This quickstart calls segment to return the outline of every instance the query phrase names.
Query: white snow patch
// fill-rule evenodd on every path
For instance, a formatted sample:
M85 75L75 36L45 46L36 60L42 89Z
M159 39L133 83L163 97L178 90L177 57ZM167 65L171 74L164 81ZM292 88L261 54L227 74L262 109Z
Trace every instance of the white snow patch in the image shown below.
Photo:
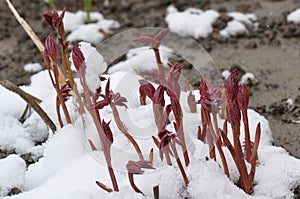
M257 28L258 24L256 21L257 21L257 17L253 14L245 14L238 12L231 12L227 14L227 15L233 18L233 20L228 22L227 26L224 29L220 31L220 35L224 37L227 37L240 35L246 33L250 30L254 30Z
M296 10L291 12L291 13L287 15L287 20L288 22L292 22L296 24L298 24L300 21L300 8L296 9Z
M21 190L23 189L24 183L24 179L26 168L26 164L24 160L18 156L16 155L11 155L3 159L0 159L0 198L8 194L9 191L13 188L17 188Z
M257 83L258 81L254 74L249 72L246 72L241 78L239 82L239 84L244 84L248 85ZM230 71L228 70L224 70L222 73L222 77L226 80L229 76L230 75Z
M193 8L189 8L182 12L180 12L172 5L170 5L167 9L167 15L165 19L166 23L168 24L168 28L176 32L190 36L196 39L200 38L206 38L209 34L213 32L213 28L212 25L215 21L218 18L219 14L217 11L213 10L209 10L203 11L199 9Z
M103 74L107 69L107 65L102 55L98 52L96 48L91 45L90 43L84 42L79 42L79 47L83 54L85 58L86 70L86 76L85 76L88 86L91 91L95 91L101 84L100 80L99 79L99 75ZM70 55L71 66L72 70L76 71L72 58L72 52Z
M37 72L42 70L42 68L41 64L37 63L29 63L28 65L27 63L24 67L24 70L28 72Z
M257 82L257 80L253 73L247 72L241 77L240 82L241 83L248 85L252 84Z
M106 37L100 31L101 29L105 31L106 33L110 33L111 31L111 29L119 28L120 27L119 23L113 20L101 20L100 22L89 24L79 26L79 28L70 33L67 37L67 40L70 41L84 41L94 44L92 45L97 45Z
M90 15L92 23L88 24L86 24L87 20L87 16L86 12L82 11L78 11L75 13L70 12L66 11L65 14L63 21L64 23L64 27L67 32L71 32L67 37L68 42L69 41L85 41L91 43L95 45L99 44L105 37L104 36L101 32L99 32L101 29L107 33L111 33L111 29L119 28L120 24L116 21L112 20L104 19L103 15L99 12L91 12ZM58 11L59 15L62 11Z
M128 53L126 55L126 60L118 63L109 68L108 73L111 74L118 71L133 71L142 72L154 70L157 70L157 65L153 50L151 48L147 47L140 47L138 48L130 49ZM165 46L161 46L159 47L161 58L162 63L166 66L168 62L168 60L172 55L173 50Z
M80 139L79 134L74 126L69 125L65 126L61 129L52 137L50 141L45 144L44 157L40 159L37 163L30 165L26 174L26 189L29 190L35 187L41 185L48 177L52 176L62 168L83 154L85 150L85 143Z
M222 73L222 77L226 80L229 76L230 75L230 71L228 70L224 70Z

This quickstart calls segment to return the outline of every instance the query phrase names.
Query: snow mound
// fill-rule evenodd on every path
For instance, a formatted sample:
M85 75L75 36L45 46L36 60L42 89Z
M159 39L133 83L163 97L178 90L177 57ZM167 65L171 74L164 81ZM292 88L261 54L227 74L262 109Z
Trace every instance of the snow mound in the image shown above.
M246 72L241 78L239 82L240 84L244 84L249 85L257 83L258 81L254 74L250 72ZM228 70L224 70L222 73L222 77L226 80L229 76L230 75L230 71Z
M91 91L95 91L100 85L101 83L99 80L98 76L104 73L107 69L107 65L102 55L98 52L96 48L91 45L90 43L84 42L79 42L79 47L83 54L85 58L86 70L86 80L88 85L91 90ZM70 57L71 67L73 71L76 71L72 58L72 54L71 52Z
M0 198L8 194L9 191L14 188L19 188L17 189L22 190L24 185L25 179L26 164L24 160L18 156L16 155L11 155L3 159L0 159Z
M193 8L189 8L182 12L180 12L172 5L170 5L167 9L167 15L165 19L166 23L168 24L168 28L176 32L190 36L196 39L201 38L206 38L209 34L213 32L213 28L212 25L215 21L218 18L219 14L217 11L213 10L209 10L203 11L199 9Z
M104 18L102 14L98 12L92 12L90 13L91 21L94 23L86 24L87 20L87 16L86 12L82 11L78 11L75 13L71 13L73 12L66 11L65 14L63 21L65 30L71 33L67 36L67 40L72 42L73 41L85 41L91 43L95 45L99 44L105 37L103 33L101 33L101 30L107 33L111 33L111 30L120 27L120 25L117 21L105 19ZM58 11L59 15L62 11Z
M42 70L42 68L41 64L37 63L29 63L28 65L27 63L24 67L24 70L28 72L37 72Z
M300 8L296 9L296 10L291 12L291 13L287 15L287 20L288 22L292 22L296 24L298 24L300 21Z
M244 193L235 183L238 179L238 172L227 148L223 148L230 171L230 178L227 178L223 172L221 160L218 155L215 161L206 161L205 157L209 152L207 144L197 139L197 125L201 125L201 121L198 104L197 113L191 113L188 108L186 92L181 92L180 102L182 106L183 116L183 126L187 145L191 159L190 165L185 169L190 182L186 189L178 168L173 160L172 166L166 166L165 162L161 162L158 149L151 137L157 134L152 107L152 103L148 100L146 106L139 106L139 82L140 76L136 72L156 68L153 51L147 47L131 50L127 55L128 59L111 68L110 74L104 76L111 79L111 89L115 92L119 92L128 99L128 109L118 107L119 115L126 128L140 146L142 152L147 158L150 148L154 149L153 165L157 170L146 170L144 174L134 176L135 183L147 196L135 193L131 187L127 177L126 166L127 161L138 159L133 147L119 130L112 116L112 112L108 106L100 111L101 117L107 122L111 120L110 126L113 133L114 142L111 147L112 164L119 187L121 192L108 193L94 183L98 180L111 188L111 182L99 138L91 117L87 115L79 117L74 104L75 98L71 96L67 103L73 123L58 129L55 135L50 134L47 142L42 145L35 146L35 140L48 138L48 131L41 119L34 112L23 124L18 121L18 116L25 105L17 96L0 87L0 95L7 97L1 101L6 105L12 102L17 103L16 107L1 106L0 117L0 147L14 148L21 152L30 152L43 156L39 161L29 166L27 170L24 161L18 156L12 155L0 161L0 198L5 196L9 190L15 186L24 192L14 196L8 196L4 199L38 199L43 198L68 199L105 198L121 199L144 198L149 199L154 197L152 187L159 184L161 198L169 199L190 197L195 198L247 198L259 199L264 198L293 198L292 189L300 184L300 160L292 157L282 148L273 146L269 123L264 117L248 108L250 139L254 141L256 125L261 123L261 136L258 151L258 161L255 178L254 195L250 196ZM28 86L21 86L25 91L34 95L42 100L41 106L57 124L55 105L56 94L50 82L47 71L42 71L31 77L32 83ZM96 76L106 69L102 56L93 57L91 64L97 62L97 66L101 65L97 72L91 72ZM87 55L96 51L89 44L81 43L81 48ZM174 132L174 115L170 114L170 123L166 128ZM99 151L92 151L86 139L91 139ZM201 15L202 11L197 9L186 10L194 15ZM231 128L228 128L228 137L232 143L233 136ZM241 143L245 140L244 133L241 133L240 139ZM191 91L197 94L196 100L200 99L198 90ZM223 126L224 120L220 119L217 126ZM162 54L171 50L163 50L163 45L160 50ZM162 61L167 62L168 53ZM149 67L148 63L154 63L153 68ZM170 104L170 100L166 98L166 104ZM101 86L104 91L105 80ZM240 131L245 132L242 124ZM170 9L175 13L178 11Z
M256 21L257 21L257 17L253 14L245 14L238 12L231 12L226 14L234 19L233 20L228 22L227 26L222 30L220 31L220 35L224 37L237 36L242 34L247 33L251 30L255 30L257 28L258 24Z
M221 15L217 11L213 10L207 10L205 11L200 9L194 8L188 8L181 12L176 9L172 4L167 9L167 15L165 19L169 29L183 35L187 35L192 37L196 39L202 38L206 38L210 34L213 32L213 24L217 19ZM248 32L254 30L256 30L258 25L257 21L257 17L253 14L245 14L238 12L231 12L226 14L234 19L228 22L226 27L222 30L221 30L219 34L224 37L237 36Z
M118 63L114 65L108 69L108 73L111 74L118 71L135 71L142 72L154 70L157 70L157 65L154 54L153 50L149 47L140 47L138 48L130 49L126 55L126 60ZM162 46L159 47L161 58L162 63L166 66L169 58L170 58L173 51L173 50L165 46L160 45Z

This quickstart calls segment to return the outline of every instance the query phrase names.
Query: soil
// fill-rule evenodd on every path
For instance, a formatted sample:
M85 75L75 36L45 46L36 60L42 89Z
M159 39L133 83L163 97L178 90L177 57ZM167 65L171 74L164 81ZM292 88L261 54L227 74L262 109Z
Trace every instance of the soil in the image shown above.
M164 19L167 6L173 3L180 11L191 6L203 9L213 8L221 12L232 11L250 12L256 14L260 25L257 31L233 38L225 39L219 36L218 32L230 18L223 16L214 24L214 33L206 39L197 40L209 53L220 70L227 69L237 66L248 72L252 72L258 78L258 84L250 86L251 96L250 107L264 115L269 121L273 136L275 145L284 147L292 156L300 158L300 138L299 109L299 104L292 108L288 108L285 102L288 97L295 101L300 94L300 44L300 25L295 25L286 21L286 15L300 6L300 0L255 0L251 1L241 0L213 0L189 1L179 0L175 1L169 0L158 1L136 0L112 0L108 6L104 6L103 0L95 0L92 9L102 12L105 17L119 21L122 27L114 32L117 33L135 27L167 27ZM0 80L8 79L19 85L30 83L30 73L24 71L22 66L31 62L37 62L42 63L42 56L8 9L5 1L0 1L0 61ZM45 24L40 14L49 10L48 6L41 0L11 0L20 14L32 27L43 42L50 30ZM75 11L83 8L83 1L60 1L55 1L57 9L62 9L65 4L69 10Z

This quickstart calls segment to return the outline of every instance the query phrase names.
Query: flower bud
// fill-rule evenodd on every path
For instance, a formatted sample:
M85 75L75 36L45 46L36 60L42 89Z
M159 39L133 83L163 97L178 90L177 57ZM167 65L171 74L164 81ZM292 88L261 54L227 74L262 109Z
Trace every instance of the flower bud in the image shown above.
M229 103L233 102L236 98L238 91L238 72L237 70L233 70L226 81L226 96L228 103Z
M72 57L74 65L77 71L77 72L81 73L85 71L86 66L84 62L85 60L84 56L80 49L78 47L74 46L72 49Z
M52 38L52 34L50 33L47 37L45 42L44 57L44 61L47 67L50 68L50 58L51 58L53 62L57 62L56 61L58 54L58 47L56 42L55 39Z
M239 107L242 111L246 111L249 103L250 94L248 86L247 86L243 84L242 83L239 87L238 94L238 103Z

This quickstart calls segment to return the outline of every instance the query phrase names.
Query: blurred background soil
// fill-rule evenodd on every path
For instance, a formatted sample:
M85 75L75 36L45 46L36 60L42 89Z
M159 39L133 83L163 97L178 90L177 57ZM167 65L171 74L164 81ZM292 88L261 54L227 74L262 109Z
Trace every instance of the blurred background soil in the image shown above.
M115 34L133 27L167 27L164 20L167 6L172 3L180 10L190 7L205 9L211 8L223 12L237 11L256 14L260 25L258 31L234 38L227 39L221 38L217 32L224 26L224 21L219 20L214 24L215 32L206 39L199 39L198 42L208 51L220 70L238 67L247 72L251 72L258 78L258 83L250 87L252 97L250 101L251 107L262 114L269 120L275 145L284 147L293 156L300 158L300 124L295 122L300 113L300 95L300 26L286 22L286 14L300 7L300 1L296 0L208 0L189 1L181 0L174 1L168 0L157 0L153 1L141 0L113 0L108 6L104 6L104 0L95 0L92 9L101 12L105 18L117 20L121 25L120 29L115 30ZM24 71L23 66L28 63L35 62L42 63L42 57L40 53L10 12L4 0L0 0L0 80L9 79L18 85L29 84L31 74ZM43 0L11 0L20 14L32 27L43 42L50 30L42 20L41 13L50 10ZM55 1L57 9L61 9L66 5L68 10L72 11L83 10L83 1L77 0L60 1ZM294 109L288 109L285 102L288 97L296 101Z

